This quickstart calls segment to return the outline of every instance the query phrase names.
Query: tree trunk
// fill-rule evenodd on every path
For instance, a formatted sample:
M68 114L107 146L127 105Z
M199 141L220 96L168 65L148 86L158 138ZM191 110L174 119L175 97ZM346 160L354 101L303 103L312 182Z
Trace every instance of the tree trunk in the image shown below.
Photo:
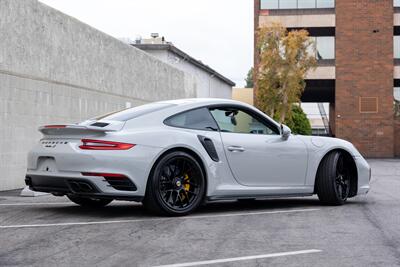
M285 121L287 109L288 103L288 96L286 90L286 85L284 85L283 88L283 95L282 104L282 108L280 116L280 123L283 123Z

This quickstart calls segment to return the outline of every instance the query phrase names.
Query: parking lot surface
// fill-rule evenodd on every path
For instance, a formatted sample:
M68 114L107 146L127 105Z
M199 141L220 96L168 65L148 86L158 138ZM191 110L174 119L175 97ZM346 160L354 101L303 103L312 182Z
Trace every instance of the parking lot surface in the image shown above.
M337 207L321 205L316 197L264 200L249 203L229 202L209 203L190 216L175 218L158 217L147 214L140 204L125 202L114 202L107 207L95 210L82 208L70 202L64 197L45 196L33 198L18 197L15 192L0 193L0 266L154 266L400 266L400 160L369 160L372 167L373 177L371 182L372 188L368 195L350 199L346 205Z

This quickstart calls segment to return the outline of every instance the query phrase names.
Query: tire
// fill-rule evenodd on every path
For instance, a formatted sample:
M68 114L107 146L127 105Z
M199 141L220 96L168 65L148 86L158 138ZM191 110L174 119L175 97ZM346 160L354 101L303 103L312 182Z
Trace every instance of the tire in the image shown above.
M94 208L103 207L107 205L113 201L112 199L102 199L85 197L81 197L73 195L67 195L68 198L73 202L81 206L85 207L89 207Z
M165 155L156 162L150 175L147 183L146 194L143 203L146 209L151 212L161 215L176 216L181 216L186 215L194 211L203 201L205 193L205 176L199 162L192 156L186 152L176 151Z
M343 205L346 201L349 195L351 178L348 166L346 167L345 154L339 151L334 151L325 156L320 165L317 173L316 182L316 190L320 201L325 204L332 205Z

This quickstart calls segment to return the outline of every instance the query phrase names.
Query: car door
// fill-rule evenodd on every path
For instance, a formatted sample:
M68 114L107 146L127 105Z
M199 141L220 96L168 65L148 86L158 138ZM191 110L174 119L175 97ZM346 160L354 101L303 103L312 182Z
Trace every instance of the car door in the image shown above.
M291 136L286 140L282 139L279 129L276 124L271 122L268 118L249 110L232 106L225 106L221 107L214 107L209 110L219 126L225 153L231 170L235 178L240 184L248 186L282 187L299 186L304 185L307 168L308 155L306 146L300 139L295 136Z

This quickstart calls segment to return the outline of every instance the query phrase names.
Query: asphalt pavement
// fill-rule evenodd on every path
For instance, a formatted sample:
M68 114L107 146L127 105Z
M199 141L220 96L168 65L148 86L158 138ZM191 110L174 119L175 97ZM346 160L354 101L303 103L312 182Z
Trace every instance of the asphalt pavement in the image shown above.
M140 204L127 202L114 202L108 206L97 210L82 208L70 202L64 197L45 196L32 198L17 196L16 192L8 192L0 193L0 266L268 266L400 266L400 160L369 160L372 167L372 188L368 195L350 199L346 205L337 207L321 205L316 197L262 200L251 203L227 202L209 203L190 216L175 218L158 217L147 214Z

